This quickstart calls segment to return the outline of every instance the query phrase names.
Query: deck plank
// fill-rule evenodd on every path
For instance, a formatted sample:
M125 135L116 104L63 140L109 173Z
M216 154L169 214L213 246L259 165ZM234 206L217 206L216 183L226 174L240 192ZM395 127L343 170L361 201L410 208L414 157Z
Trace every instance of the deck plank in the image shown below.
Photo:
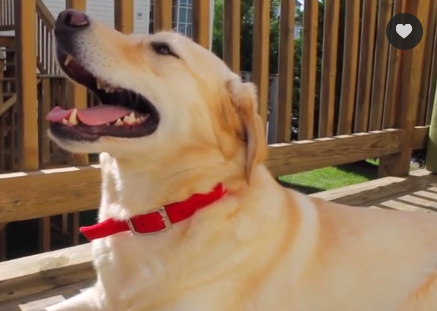
M92 282L88 281L86 282L82 282L47 291L41 293L35 294L5 302L0 304L0 311L40 311L41 309L63 301L81 292L92 285Z
M95 276L92 269L89 245L81 245L66 249L33 256L23 259L0 263L0 311L35 311L61 301L79 293L88 287L94 282ZM321 198L330 201L373 209L388 209L400 211L430 213L437 213L437 176L425 170L418 170L410 173L410 176L404 178L396 177L388 177L359 184L317 193L310 196ZM51 283L47 281L47 276L51 276L55 281Z

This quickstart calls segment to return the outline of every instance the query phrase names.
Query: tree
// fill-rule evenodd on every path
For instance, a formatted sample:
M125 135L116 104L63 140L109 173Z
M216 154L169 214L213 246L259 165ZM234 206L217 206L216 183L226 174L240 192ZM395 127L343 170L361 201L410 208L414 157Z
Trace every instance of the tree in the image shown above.
M294 135L291 139L297 139L297 134L299 110L300 96L302 64L302 54L303 34L295 40L294 61L293 109L292 132ZM321 70L322 66L323 35L324 13L324 1L319 1L318 14L318 24L317 45L316 76L315 115L318 116L320 93ZM304 16L303 11L297 11L295 19L297 24L303 25ZM318 117L316 117L314 124L315 126L314 133L317 133L318 129Z
M241 0L241 41L240 57L241 61L240 67L242 71L252 71L253 31L253 0ZM270 0L270 69L269 67L270 73L277 73L278 63L279 29L279 16L280 0ZM216 0L214 14L213 37L212 48L213 52L220 57L223 57L223 0Z
M252 67L253 17L253 0L242 0L241 15L241 71L251 71ZM292 133L294 133L292 139L296 139L299 111L302 63L301 64L303 37L302 35L295 40L294 61L293 110ZM280 21L280 0L271 0L270 19L270 46L269 73L277 73L278 69L278 56ZM322 60L323 40L324 18L324 0L320 0L319 3L317 48L316 73L315 124L314 132L318 133L318 115L320 96L320 89ZM335 116L338 116L339 105L341 92L341 81L343 49L345 6L345 0L341 0L340 11L339 34L337 64L336 95L336 111ZM215 0L215 9L213 33L213 50L219 57L223 57L223 0ZM296 25L303 25L303 11L296 10Z

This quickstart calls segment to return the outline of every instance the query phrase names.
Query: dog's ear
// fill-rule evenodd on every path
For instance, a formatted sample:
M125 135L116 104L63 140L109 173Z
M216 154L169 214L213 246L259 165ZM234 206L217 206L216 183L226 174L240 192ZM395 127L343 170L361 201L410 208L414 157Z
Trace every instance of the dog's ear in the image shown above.
M267 155L267 146L265 133L263 123L261 118L257 111L258 109L258 102L255 84L248 82L242 82L240 78L237 78L227 82L227 88L229 92L231 100L243 127L247 150L246 159L245 176L248 183L249 183L253 168L264 160Z

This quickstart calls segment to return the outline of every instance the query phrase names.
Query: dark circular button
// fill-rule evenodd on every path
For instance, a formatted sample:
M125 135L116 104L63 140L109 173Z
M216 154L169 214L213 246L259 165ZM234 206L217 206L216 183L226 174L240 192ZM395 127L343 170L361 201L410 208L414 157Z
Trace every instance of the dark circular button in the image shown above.
M396 15L391 19L387 25L386 32L387 38L391 45L398 49L403 50L408 50L413 48L418 45L422 38L423 34L423 28L421 23L418 18L411 14L407 13L402 13Z

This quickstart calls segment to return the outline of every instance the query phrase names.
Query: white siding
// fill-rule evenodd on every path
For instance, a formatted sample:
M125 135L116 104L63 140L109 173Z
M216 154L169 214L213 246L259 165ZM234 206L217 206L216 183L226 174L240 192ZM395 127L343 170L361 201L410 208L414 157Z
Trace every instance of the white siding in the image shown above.
M114 1L112 0L87 0L86 3L86 11L90 16L100 20L102 22L112 27L114 27Z
M48 8L54 17L56 19L58 15L61 11L65 10L66 6L65 5L66 1L64 0L43 0L44 3Z
M148 33L149 29L149 20L150 16L149 12L150 6L150 0L135 0L134 5L134 33L143 34L144 34Z
M114 26L114 0L86 0L86 12L97 19L101 20L103 22L112 27ZM147 33L148 29L149 15L148 7L149 8L149 0L134 0L134 33ZM61 11L65 9L65 0L43 0L46 5L55 18L56 18Z

